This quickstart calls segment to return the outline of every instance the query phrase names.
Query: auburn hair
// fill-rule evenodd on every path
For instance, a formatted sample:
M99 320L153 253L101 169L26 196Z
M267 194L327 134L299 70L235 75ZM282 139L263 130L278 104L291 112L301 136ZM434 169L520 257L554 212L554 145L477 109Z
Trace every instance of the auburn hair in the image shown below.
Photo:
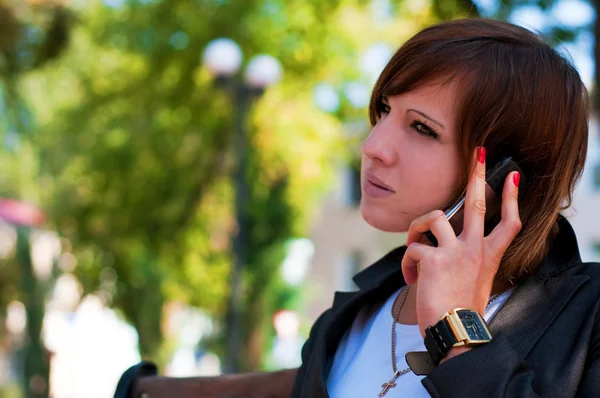
M442 23L426 28L407 41L393 56L381 74L373 90L369 111L371 124L375 125L380 118L382 98L404 93L435 81L457 84L459 94L456 100L456 143L459 165L464 172L448 205L454 203L465 192L475 147L485 145L488 165L504 156L511 156L522 168L526 181L519 190L519 210L522 223L522 229L503 257L497 279L514 282L536 271L546 255L559 211L570 206L575 185L582 173L586 157L588 134L588 93L578 73L572 64L537 35L526 29L506 22L484 19L462 19ZM499 219L499 215L487 226L488 232Z

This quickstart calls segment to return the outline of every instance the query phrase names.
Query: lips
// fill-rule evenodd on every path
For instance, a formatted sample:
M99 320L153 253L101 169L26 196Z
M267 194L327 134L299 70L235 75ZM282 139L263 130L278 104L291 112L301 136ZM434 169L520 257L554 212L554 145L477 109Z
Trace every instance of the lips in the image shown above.
M396 193L395 192L391 187L386 184L380 179L375 176L372 172L368 171L366 171L365 176L368 181L372 184L380 188L388 191L392 193Z
M381 180L373 175L374 174L369 171L365 172L365 177L363 181L363 192L368 196L372 198L385 198L394 195L395 191Z

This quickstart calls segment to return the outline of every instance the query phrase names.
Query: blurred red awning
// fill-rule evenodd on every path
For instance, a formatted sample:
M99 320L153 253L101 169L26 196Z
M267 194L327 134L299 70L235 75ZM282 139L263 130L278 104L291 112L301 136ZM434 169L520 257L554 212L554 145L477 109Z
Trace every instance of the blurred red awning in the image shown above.
M46 217L43 211L38 207L32 204L12 199L0 198L0 219L2 219L9 223L24 226L41 226L46 222Z

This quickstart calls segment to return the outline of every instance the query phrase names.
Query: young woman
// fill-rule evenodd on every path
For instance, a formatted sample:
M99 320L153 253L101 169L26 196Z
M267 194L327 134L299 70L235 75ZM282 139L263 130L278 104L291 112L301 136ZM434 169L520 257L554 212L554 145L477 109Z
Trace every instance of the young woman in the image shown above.
M575 68L533 33L509 23L471 18L428 27L403 45L392 58L374 88L370 106L371 132L362 145L362 216L370 225L383 231L408 232L408 245L397 249L354 277L359 292L336 292L331 308L318 318L302 351L303 365L298 369L265 374L227 376L213 380L144 378L157 372L154 366L145 362L129 369L123 376L115 397L162 396L193 397L202 392L207 396L288 397L301 398L406 397L600 397L600 264L581 263L574 231L559 211L571 205L572 193L585 163L588 129L588 99L586 90ZM500 211L490 217L491 208L486 208L486 167L507 156L517 162L522 172L510 172L503 183ZM465 194L463 228L457 234L442 210L456 203ZM425 238L428 231L434 235L437 246Z
M332 307L317 320L302 351L303 363L295 379L292 397L591 397L600 396L600 264L582 264L573 230L559 212L571 204L572 192L585 164L588 130L588 96L580 77L572 65L532 32L504 22L469 18L428 27L403 45L385 68L374 89L370 106L371 132L362 145L362 188L361 215L372 226L383 231L408 232L407 246L393 251L355 277L359 292L336 294ZM486 163L492 163L510 156L524 173L511 172L504 181L500 211L486 221ZM442 210L455 203L465 193L463 228L457 235ZM433 246L424 235L429 230L439 243Z

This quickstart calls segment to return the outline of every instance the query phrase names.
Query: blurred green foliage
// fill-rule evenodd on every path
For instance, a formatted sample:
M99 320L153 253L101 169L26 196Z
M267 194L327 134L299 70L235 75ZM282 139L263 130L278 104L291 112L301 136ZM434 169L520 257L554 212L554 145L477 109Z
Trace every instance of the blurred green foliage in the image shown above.
M284 81L267 92L254 108L246 124L252 149L247 177L251 190L247 209L250 219L249 259L244 278L244 296L249 304L245 312L248 349L246 368L260 368L272 313L282 305L281 298L293 296L278 275L286 240L305 234L319 193L330 184L333 170L343 157L341 115L365 114L346 105L337 115L325 114L313 105L313 86L322 80L341 87L346 80L361 78L355 66L358 54L383 30L394 31L393 42L415 29L404 27L397 33L398 22L377 30L360 2L349 1L245 2L232 3L180 1L146 3L130 2L116 10L95 2L77 11L79 23L73 31L70 50L59 61L18 80L19 88L36 118L35 141L20 140L19 148L3 157L8 170L38 164L25 180L35 182L35 200L44 204L55 228L67 239L79 262L75 272L87 292L98 292L138 329L142 356L163 362L169 354L161 351L162 310L166 301L177 300L203 308L218 318L223 317L229 291L230 239L235 227L231 178L234 155L232 147L232 101L225 91L216 90L211 77L201 64L201 53L209 41L219 36L236 39L246 56L270 52L282 62L285 73ZM17 180L4 181L7 196ZM355 18L361 23L348 27L347 18ZM25 147L36 146L29 156Z
M0 396L4 398L21 398L23 397L22 392L17 385L12 384L4 386L0 386Z

